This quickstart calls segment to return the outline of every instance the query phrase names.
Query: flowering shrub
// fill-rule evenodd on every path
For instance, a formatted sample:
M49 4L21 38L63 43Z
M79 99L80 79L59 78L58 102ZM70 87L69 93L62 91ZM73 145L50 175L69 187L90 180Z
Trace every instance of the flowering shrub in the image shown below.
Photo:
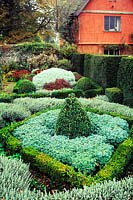
M45 70L33 77L33 82L35 85L37 89L43 89L41 88L45 87L45 85L51 82L55 82L57 78L58 79L64 79L66 81L72 86L75 84L75 78L72 72L70 71L65 70L63 69L55 68L52 68Z
M10 77L7 77L14 81L18 81L20 79L25 79L28 74L29 76L30 72L27 70L15 70L11 72Z
M27 62L32 70L33 69L43 66L42 65L48 64L47 65L50 67L52 67L56 64L57 60L57 56L55 54L47 55L43 52L42 53L38 55L34 55L30 56L27 60Z
M23 146L30 146L51 156L62 162L66 163L83 172L89 173L93 173L96 167L96 163L98 163L99 167L103 166L104 164L108 162L114 150L113 145L120 143L127 138L129 134L129 130L128 125L126 121L119 118L114 118L110 116L106 115L103 116L95 114L88 113L90 122L95 129L91 129L90 136L86 137L77 137L73 139L70 139L66 136L60 135L56 135L55 129L57 120L60 110L54 110L42 114L36 117L29 120L24 124L14 130L13 135L21 140ZM105 128L107 131L106 133Z
M49 90L56 90L64 88L71 88L71 86L68 82L63 79L56 79L56 81L55 82L51 82L45 85L44 88L44 89Z

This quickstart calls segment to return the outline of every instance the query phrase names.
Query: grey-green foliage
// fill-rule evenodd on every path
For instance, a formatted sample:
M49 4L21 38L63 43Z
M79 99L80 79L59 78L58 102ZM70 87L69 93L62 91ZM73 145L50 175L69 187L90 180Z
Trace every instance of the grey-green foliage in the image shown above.
M70 94L68 98L66 98L65 102L59 114L57 121L56 127L56 131L57 135L65 135L70 137L68 138L73 138L83 136L88 136L90 131L91 126L89 118L86 111L83 108L81 104L78 100L74 95L75 94Z
M11 104L11 106L7 109L3 111L1 115L3 119L10 122L22 120L30 116L31 114L31 112L24 107L17 105Z
M35 190L31 191L30 190L29 188L31 180L31 175L29 171L29 166L23 163L21 160L11 159L8 158L3 156L0 156L0 199L7 200L30 200L45 199L45 194L42 194L40 191L36 192Z
M133 177L128 177L130 178L126 178L120 181L112 180L114 181L106 181L102 183L99 183L93 186L89 187L84 187L84 189L73 189L71 192L67 191L63 193L60 193L53 195L53 197L47 199L69 200L128 200L132 199L133 195Z
M30 191L29 185L30 186L31 179L29 171L29 167L20 160L12 160L2 156L0 156L0 199L7 200L128 200L132 199L133 195L133 177L128 177L122 180L118 181L114 180L112 181L106 181L102 183L99 183L90 187L86 187L86 186L82 189L77 189L75 188L70 191L66 191L57 193L57 192L53 195L45 193L41 193L40 191L34 191L36 190Z
M79 100L82 104L83 106L93 108L103 112L113 112L118 114L127 116L128 117L133 117L133 109L127 106L120 104L116 103L112 103L102 100L95 98L86 99L84 98L79 98Z
M42 110L43 109L51 108L60 106L64 103L64 99L59 99L47 97L48 98L38 98L36 99L27 97L25 98L18 98L13 101L14 109L15 110L20 112L19 110L21 109L22 111L22 107L27 110L28 110L32 113L34 113ZM122 105L120 104L107 102L104 97L99 98L97 97L89 99L87 99L79 98L79 100L82 104L83 106L93 108L103 112L113 112L124 115L128 117L133 117L133 109L128 107L129 106ZM0 115L3 115L1 114L9 109L12 105L11 103L0 103ZM15 104L18 108L18 105L20 109L15 108Z
M109 102L109 100L107 96L105 95L97 95L95 98L95 100L100 100Z
M5 157L1 156L0 157L0 199L2 199L2 197L6 197L9 193L11 193L15 191L18 192L27 188L30 184L30 178L29 167L27 165L23 164L21 160L17 160L13 159L11 160Z
M61 105L63 101L62 99L50 98L38 98L36 99L28 97L24 97L26 98L18 98L13 101L13 103L16 105L20 105L18 106L24 107L29 110L32 112L30 113L33 113L43 110L43 109L52 108L56 106L57 106Z

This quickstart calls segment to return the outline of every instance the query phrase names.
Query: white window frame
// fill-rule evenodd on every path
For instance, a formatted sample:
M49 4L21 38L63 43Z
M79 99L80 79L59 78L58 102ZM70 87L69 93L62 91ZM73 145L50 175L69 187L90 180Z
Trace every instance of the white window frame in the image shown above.
M121 18L120 16L104 16L104 31L109 32L120 32ZM111 19L111 17L113 21L114 20L113 28L110 26L112 26L111 22L112 24Z

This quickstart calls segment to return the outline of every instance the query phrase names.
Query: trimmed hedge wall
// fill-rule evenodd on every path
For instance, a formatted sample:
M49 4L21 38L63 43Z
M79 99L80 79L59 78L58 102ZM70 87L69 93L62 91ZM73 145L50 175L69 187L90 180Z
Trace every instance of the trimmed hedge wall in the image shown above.
M117 72L119 68L119 64L121 60L121 56L117 56L97 55L85 55L84 64L84 76L90 77L103 87L105 88L108 87L113 87L117 85Z
M133 56L128 56L130 57L123 57L121 60L118 72L117 81L117 86L123 90L123 103L130 106L131 107L133 107Z
M71 58L71 62L74 68L74 70L82 75L84 74L84 56L86 55L82 54L74 53L76 54L72 54Z
M128 139L127 139L118 146L115 152L109 162L94 176L86 176L81 173L77 172L75 172L73 168L58 161L57 161L49 156L34 149L29 147L25 148L22 148L21 143L20 141L11 135L12 131L18 126L22 125L27 119L23 121L22 122L10 124L12 125L8 127L6 127L0 130L0 141L4 143L5 148L8 152L9 153L21 153L23 159L31 164L31 166L38 170L42 173L47 174L52 180L56 181L60 184L70 184L71 187L80 187L84 185L88 185L89 187L92 183L94 184L103 180L111 180L115 177L119 177L119 174L122 173L125 167L131 158L133 150L133 140L132 136L133 124L130 130L130 135ZM40 114L40 112L36 114L36 115Z

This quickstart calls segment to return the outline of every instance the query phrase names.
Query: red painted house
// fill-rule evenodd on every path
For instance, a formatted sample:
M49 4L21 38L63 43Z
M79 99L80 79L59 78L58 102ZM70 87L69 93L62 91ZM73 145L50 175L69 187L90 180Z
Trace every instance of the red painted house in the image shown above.
M78 49L78 51L82 53L103 54L117 55L128 54L133 54L133 0L86 0L83 5L75 14L77 20L78 26L78 30L76 34L76 42Z

